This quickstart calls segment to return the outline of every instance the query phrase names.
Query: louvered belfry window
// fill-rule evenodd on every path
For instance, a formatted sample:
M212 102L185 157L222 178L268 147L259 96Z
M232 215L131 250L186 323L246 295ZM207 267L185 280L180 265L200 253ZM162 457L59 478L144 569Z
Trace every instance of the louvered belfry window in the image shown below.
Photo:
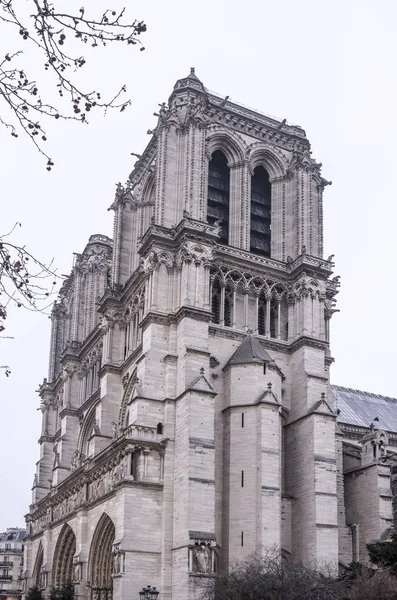
M217 221L221 221L220 228L221 226L220 242L228 245L229 239L229 192L230 172L225 155L221 151L217 150L212 155L209 165L208 192L207 219L209 224L214 225Z
M260 166L255 168L251 181L251 219L250 242L250 251L256 254L266 256L270 256L271 250L271 186L268 174L264 167Z

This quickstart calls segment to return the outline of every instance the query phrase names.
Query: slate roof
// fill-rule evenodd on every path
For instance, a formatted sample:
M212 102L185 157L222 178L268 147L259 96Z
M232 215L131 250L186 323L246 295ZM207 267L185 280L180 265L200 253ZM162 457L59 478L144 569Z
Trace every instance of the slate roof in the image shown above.
M332 388L334 400L334 411L338 411L337 420L340 423L361 427L369 428L373 422L377 429L382 429L389 432L397 433L397 398L393 398L363 391L343 387L334 385Z
M24 540L26 534L26 530L22 529L16 530L11 529L6 532L0 533L0 541L2 542L6 541L17 542L23 541L23 538Z
M252 334L248 334L234 353L225 366L240 364L255 363L262 364L266 362L276 366L274 362L256 337Z

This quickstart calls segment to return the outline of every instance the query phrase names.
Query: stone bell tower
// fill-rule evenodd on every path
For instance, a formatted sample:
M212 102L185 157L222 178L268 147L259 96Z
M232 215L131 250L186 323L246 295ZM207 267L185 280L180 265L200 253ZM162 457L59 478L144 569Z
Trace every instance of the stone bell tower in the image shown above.
M339 281L331 278L333 263L323 258L322 194L328 183L321 175L302 128L276 120L209 92L193 71L176 83L168 102L161 104L150 140L124 186L119 183L114 202L114 240L94 236L65 286L63 304L55 307L49 379L42 388L43 411L52 403L53 410L44 429L45 452L38 466L35 496L30 515L29 562L33 573L39 572L33 554L43 541L46 569L62 583L66 566L57 532L61 530L77 553L69 556L69 574L75 559L79 596L89 599L83 583L112 594L115 600L134 597L147 582L161 590L161 600L181 600L194 595L198 579L249 555L276 546L299 561L337 563L338 551L335 419L329 382L330 353L329 324Z
M145 292L139 323L142 333L143 354L136 369L143 395L159 400L164 410L165 426L174 457L169 492L163 491L174 517L161 551L170 552L172 568L178 571L178 582L185 571L186 546L194 546L196 533L208 544L217 561L225 562L275 544L300 559L337 561L335 430L328 376L331 359L329 344L329 324L339 280L330 280L333 263L323 259L322 193L328 183L320 174L320 166L311 156L310 145L302 129L257 113L208 92L192 70L189 76L177 82L167 105L162 103L150 143L136 165L125 188L119 187L115 202L115 240L112 283L117 286L144 286Z

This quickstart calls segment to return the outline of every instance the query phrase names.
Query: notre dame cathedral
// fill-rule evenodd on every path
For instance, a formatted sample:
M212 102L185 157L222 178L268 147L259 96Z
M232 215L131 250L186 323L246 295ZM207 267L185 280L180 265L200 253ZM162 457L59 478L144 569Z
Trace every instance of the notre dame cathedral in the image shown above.
M321 165L313 159L304 129L272 119L207 91L192 69L188 76L177 81L167 104L160 105L157 127L124 186L119 184L111 208L114 212L114 238L93 234L63 285L52 312L49 372L40 389L42 420L40 449L27 524L26 588L38 584L48 598L50 589L73 581L76 596L82 600L132 600L148 582L160 591L160 600L192 599L201 579L249 555L276 546L285 554L308 563L344 567L354 560L367 561L366 543L380 538L393 522L393 448L397 443L397 400L330 385L330 325L340 281L333 274L332 257L323 259L323 192L328 183L321 175Z

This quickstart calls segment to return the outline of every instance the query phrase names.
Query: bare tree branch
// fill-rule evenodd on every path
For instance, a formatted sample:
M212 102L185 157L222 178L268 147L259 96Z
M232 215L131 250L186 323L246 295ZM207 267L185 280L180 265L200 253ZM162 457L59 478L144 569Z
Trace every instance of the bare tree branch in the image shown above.
M20 66L22 51L7 53L0 63L0 95L9 111L10 119L0 115L0 124L9 130L13 137L17 137L21 131L27 135L39 151L47 160L47 171L55 165L44 147L47 137L43 124L47 118L66 120L74 120L87 124L87 114L94 109L102 108L105 112L110 108L118 108L123 112L130 103L130 100L121 98L126 92L125 84L109 99L103 99L101 90L84 90L76 83L75 72L85 66L87 62L86 58L77 52L76 44L81 43L93 47L106 46L110 43L120 43L129 46L139 46L140 50L145 50L139 37L147 30L144 22L135 20L131 22L126 19L125 8L118 11L109 9L97 17L87 16L84 6L75 14L57 12L55 5L47 0L30 0L32 12L27 23L21 18L16 0L0 0L0 20L12 27L16 35L20 35L22 41L37 48L43 55L45 69L55 75L56 81L55 86L61 99L59 107L45 100L42 96L35 78L26 72L26 69ZM62 98L66 98L67 106L62 103ZM68 52L65 48L68 43L71 47Z
M16 223L10 232L0 235L0 333L4 332L8 315L8 309L10 305L36 312L41 312L45 313L52 303L50 299L59 278L53 266L53 260L46 264L34 257L24 246L20 246L12 242L10 238L16 227L20 227L21 223ZM5 370L5 374L9 377L10 371L8 365L2 365L0 369ZM10 336L1 336L3 339Z

